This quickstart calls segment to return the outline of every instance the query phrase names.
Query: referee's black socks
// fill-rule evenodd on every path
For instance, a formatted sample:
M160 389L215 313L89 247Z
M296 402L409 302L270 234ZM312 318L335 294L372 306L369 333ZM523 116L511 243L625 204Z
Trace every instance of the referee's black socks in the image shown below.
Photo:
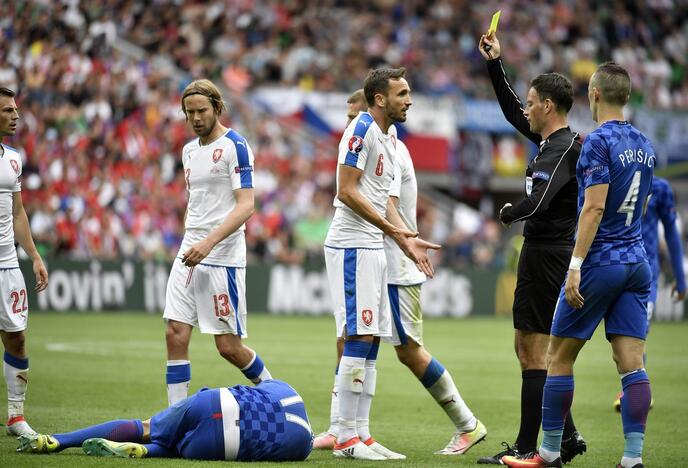
M522 371L521 405L521 416L519 433L515 442L519 453L528 453L536 450L536 446L542 417L542 406L543 390L547 374L546 369L531 369ZM564 433L567 434L565 426Z

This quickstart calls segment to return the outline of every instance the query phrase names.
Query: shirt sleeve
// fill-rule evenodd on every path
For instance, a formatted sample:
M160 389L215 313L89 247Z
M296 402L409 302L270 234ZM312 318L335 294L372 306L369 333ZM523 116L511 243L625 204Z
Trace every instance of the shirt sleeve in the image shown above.
M229 153L233 156L229 162L230 179L233 189L246 188L254 188L253 184L254 162L254 156L251 149L246 140L242 138L238 138L234 143L235 151Z
M548 209L552 200L556 195L571 179L571 174L575 173L575 167L569 167L573 162L575 158L568 158L567 154L572 146L564 149L560 146L545 146L539 156L533 168L531 194L513 206L505 208L500 215L500 221L507 224L523 220L541 213Z
M400 196L402 182L403 176L404 178L401 158L399 157L395 163L393 179L389 189L389 196L399 198Z
M487 67L498 102L505 117L521 134L538 145L542 139L540 135L530 131L530 126L523 113L523 105L518 96L511 87L504 70L501 58L490 60L487 61Z
M667 182L662 185L662 192L658 201L658 213L664 228L664 234L668 249L671 263L678 291L682 292L686 290L686 285L683 264L683 251L679 232L677 226L677 219L672 190Z
M17 176L12 192L20 192L21 190L21 177L23 170L22 162L20 158L17 158L18 170Z
M339 153L339 164L345 165L364 170L367 160L370 145L369 138L366 138L371 122L365 118L365 114L359 114L358 120L353 123L353 132L347 137L343 138ZM345 132L346 135L350 132Z
M591 186L610 183L609 158L604 141L593 133L587 136L582 147L579 159L579 166L583 176L583 189L587 189Z

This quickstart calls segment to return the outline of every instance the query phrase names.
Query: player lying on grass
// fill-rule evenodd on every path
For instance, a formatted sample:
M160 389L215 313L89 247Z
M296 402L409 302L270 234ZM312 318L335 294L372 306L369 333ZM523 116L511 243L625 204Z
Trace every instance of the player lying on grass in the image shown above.
M302 399L292 387L278 380L267 380L254 387L238 385L228 388L204 389L145 420L115 420L67 433L49 435L35 434L20 436L17 451L33 453L45 453L58 452L71 447L82 447L87 455L111 457L138 458L162 457L211 460L272 461L305 460L311 452L313 436Z

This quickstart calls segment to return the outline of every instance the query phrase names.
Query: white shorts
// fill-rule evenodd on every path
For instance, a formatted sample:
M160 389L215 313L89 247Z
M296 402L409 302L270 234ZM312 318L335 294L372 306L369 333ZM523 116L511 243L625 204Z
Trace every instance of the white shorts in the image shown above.
M0 292L3 298L0 313L0 330L7 332L17 332L25 330L27 327L29 310L27 296L26 288L23 276L19 268L10 268L8 269L0 269Z
M421 284L417 285L406 286L398 285L388 285L388 289L389 299L393 323L392 332L392 337L389 341L395 346L409 344L409 338L420 345L423 345L423 322L421 304Z
M389 308L388 296L385 290L386 284L386 257L383 249L338 249L325 247L325 258L337 330L337 336L341 337L346 329L346 336L361 335L371 335L383 337L391 337L391 318Z
M174 320L200 328L200 332L214 335L233 334L243 338L247 337L245 287L245 268L204 265L200 264L192 269L184 265L179 259L175 259L167 283L165 308L163 318L167 320Z

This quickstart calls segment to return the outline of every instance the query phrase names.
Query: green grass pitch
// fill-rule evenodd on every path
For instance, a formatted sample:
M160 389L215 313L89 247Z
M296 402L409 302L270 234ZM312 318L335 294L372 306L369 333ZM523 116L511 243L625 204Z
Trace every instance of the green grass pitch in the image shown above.
M58 314L36 313L31 317L27 344L31 361L26 416L32 427L42 432L62 432L112 419L127 418L146 418L166 405L164 326L160 316L133 314ZM505 319L477 318L465 320L428 320L425 325L426 347L450 370L465 400L489 430L487 440L459 458L433 455L451 437L452 425L417 380L397 361L390 346L383 346L378 363L378 386L371 417L372 433L385 445L408 456L406 461L371 462L335 461L329 452L314 452L304 466L399 466L403 467L474 466L478 457L496 453L502 440L512 443L518 429L520 372L513 354L511 321ZM303 395L314 431L319 433L328 426L329 401L335 363L333 322L330 318L290 317L251 314L247 344L257 349L275 377L286 380ZM686 466L684 450L688 416L685 397L688 386L688 323L654 323L648 345L648 368L656 404L649 417L644 459L647 467ZM620 416L612 410L611 403L620 386L606 341L599 332L583 351L576 368L576 391L573 412L576 423L588 443L588 452L568 466L597 468L616 466L623 448ZM133 460L86 458L79 449L70 449L59 454L39 455L15 453L16 440L0 435L0 467L165 466L220 466L220 463L163 459ZM246 382L242 375L219 357L210 337L194 333L191 346L192 392L203 386L220 386ZM282 466L270 463L257 463L250 466ZM3 379L0 392L6 396Z

